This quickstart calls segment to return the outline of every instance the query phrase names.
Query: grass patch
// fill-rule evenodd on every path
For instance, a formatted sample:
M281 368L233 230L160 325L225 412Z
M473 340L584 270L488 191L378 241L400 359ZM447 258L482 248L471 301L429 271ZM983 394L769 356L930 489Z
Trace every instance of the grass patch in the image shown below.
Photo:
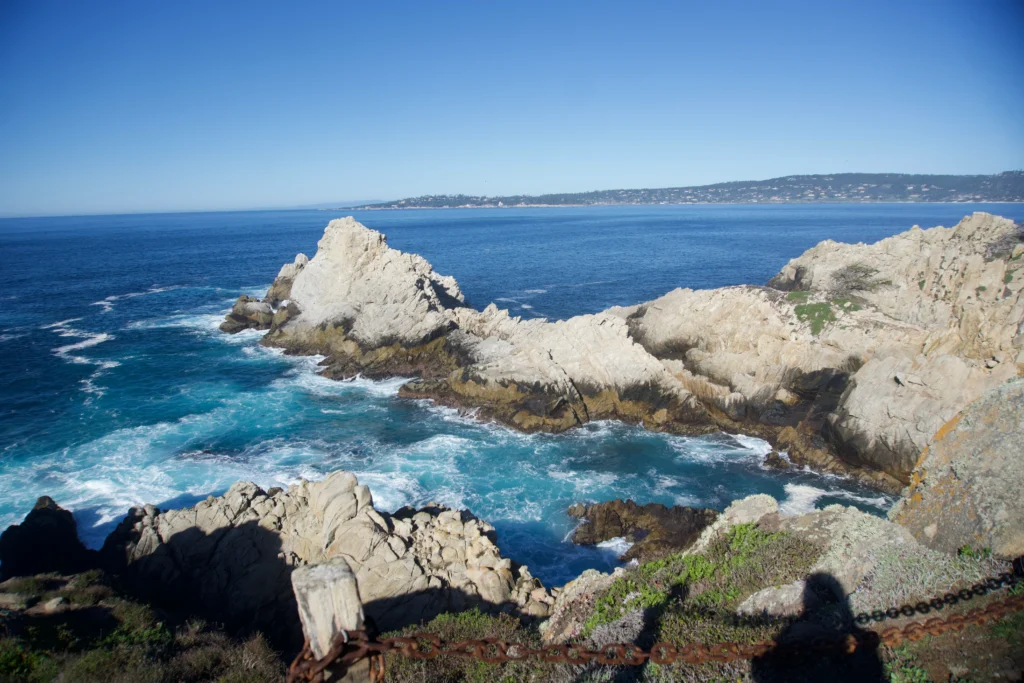
M905 647L894 650L892 658L885 664L885 670L889 683L933 683L925 670L918 665L910 652Z
M809 324L813 335L818 336L827 323L837 320L830 303L824 302L819 303L810 303L797 305L794 310L799 320Z
M791 302L797 302L802 303L808 301L811 293L810 291L793 291L788 293L786 299Z
M478 660L444 654L432 660L416 660L398 655L388 654L385 663L388 683L446 683L452 681L466 681L472 683L510 682L523 681L573 680L566 666L547 663L535 658L528 660L491 664ZM421 626L411 626L399 631L388 633L384 637L407 637L419 632L427 632L449 642L473 639L495 638L511 643L517 643L534 648L539 647L541 642L537 631L523 627L517 619L505 614L493 616L474 609L464 612L441 615Z
M767 533L750 524L735 526L717 540L701 555L678 554L639 566L618 579L596 599L593 612L584 625L583 635L588 636L598 626L614 622L635 610L654 610L664 614L660 626L660 638L683 642L696 636L720 640L727 632L736 636L736 630L710 618L707 614L727 611L735 607L742 599L764 587L788 583L806 574L818 556L817 547L783 532ZM698 624L701 634L693 633Z
M223 683L254 683L283 680L285 664L259 633L241 642L202 622L189 622L177 628L163 621L146 605L120 596L107 582L102 572L88 572L67 580L59 577L31 577L6 585L38 599L59 595L66 599L70 608L62 613L33 615L15 612L4 614L0 621L0 681L24 681L32 683L45 681L123 683L142 681L153 683L216 681Z

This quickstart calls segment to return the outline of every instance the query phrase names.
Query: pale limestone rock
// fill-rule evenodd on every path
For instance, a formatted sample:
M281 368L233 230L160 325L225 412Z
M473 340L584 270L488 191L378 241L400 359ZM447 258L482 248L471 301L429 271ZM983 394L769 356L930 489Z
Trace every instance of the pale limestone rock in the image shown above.
M388 247L382 234L364 227L352 217L331 221L319 243L317 253L294 277L288 297L301 312L282 329L287 334L299 334L326 324L343 324L349 337L364 347L375 347L395 342L416 344L447 331L449 322L445 309L461 306L464 299L454 278L437 275L426 260L416 254L406 254Z
M401 394L479 410L478 414L526 430L561 430L595 419L617 418L668 431L745 430L785 443L795 463L861 477L865 482L895 492L905 483L921 449L939 426L987 390L1024 371L1024 256L1018 228L1009 220L978 212L951 228L915 229L870 245L823 242L792 261L770 283L779 289L743 286L701 291L678 289L648 303L560 321L522 320L491 304L482 311L469 309L454 279L437 275L424 259L388 248L384 236L348 218L330 222L312 260L285 265L278 278L290 302L277 308L267 343L306 353L323 353L333 376L411 374L430 380L404 386Z
M540 583L523 567L514 567L493 542L494 528L464 511L448 510L432 504L420 512L404 509L392 516L375 511L370 493L351 473L339 471L316 483L304 481L269 495L248 481L237 483L222 497L207 499L192 508L162 512L150 506L134 509L107 541L102 551L108 563L123 573L134 585L193 602L231 622L256 619L273 629L295 623L295 607L288 579L295 567L320 564L338 557L345 560L355 575L365 612L382 629L393 628L479 603L485 609L511 609L545 617L551 601Z

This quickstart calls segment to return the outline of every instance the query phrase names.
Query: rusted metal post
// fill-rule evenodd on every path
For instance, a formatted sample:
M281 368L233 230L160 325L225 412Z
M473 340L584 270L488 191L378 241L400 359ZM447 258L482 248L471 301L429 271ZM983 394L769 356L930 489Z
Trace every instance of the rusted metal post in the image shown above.
M348 631L362 629L364 625L364 615L355 576L347 562L341 558L333 558L326 563L298 568L291 575L292 584L304 633L310 644L310 648L316 659L322 659L329 650L336 635L343 630ZM351 683L366 683L370 681L368 660L364 659L351 665L344 673L340 667L329 667L324 673L325 681Z

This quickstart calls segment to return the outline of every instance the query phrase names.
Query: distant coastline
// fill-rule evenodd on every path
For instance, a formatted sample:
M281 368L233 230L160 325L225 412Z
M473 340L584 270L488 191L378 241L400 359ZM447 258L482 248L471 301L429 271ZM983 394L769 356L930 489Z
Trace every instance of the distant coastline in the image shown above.
M1003 203L1007 204L1024 203L1024 199L973 200L949 200L857 201L821 200L810 201L744 202L681 202L675 203L667 202L643 204L639 203L544 204L484 205L435 206L368 206L321 208L317 211L344 211L348 210L371 211L493 209L569 208L613 207L630 206L710 206L714 205L733 206L749 205L753 206L838 204L861 205L886 204L954 204Z
M772 204L871 203L933 203L1024 202L1024 171L1010 171L992 175L933 175L856 173L790 176L758 181L738 181L701 186L608 190L575 193L493 196L459 195L430 195L330 209L375 210L482 208L543 208L638 205Z

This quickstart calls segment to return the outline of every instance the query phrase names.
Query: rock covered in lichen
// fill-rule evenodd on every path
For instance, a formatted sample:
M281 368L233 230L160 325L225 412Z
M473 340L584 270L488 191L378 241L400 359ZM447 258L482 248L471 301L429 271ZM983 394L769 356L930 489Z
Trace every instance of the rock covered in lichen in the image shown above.
M909 530L920 541L930 547L950 553L964 547L977 551L987 549L997 557L1012 559L1024 555L1024 379L1015 379L994 389L959 413L939 430L921 455L904 496L890 512L890 518Z

